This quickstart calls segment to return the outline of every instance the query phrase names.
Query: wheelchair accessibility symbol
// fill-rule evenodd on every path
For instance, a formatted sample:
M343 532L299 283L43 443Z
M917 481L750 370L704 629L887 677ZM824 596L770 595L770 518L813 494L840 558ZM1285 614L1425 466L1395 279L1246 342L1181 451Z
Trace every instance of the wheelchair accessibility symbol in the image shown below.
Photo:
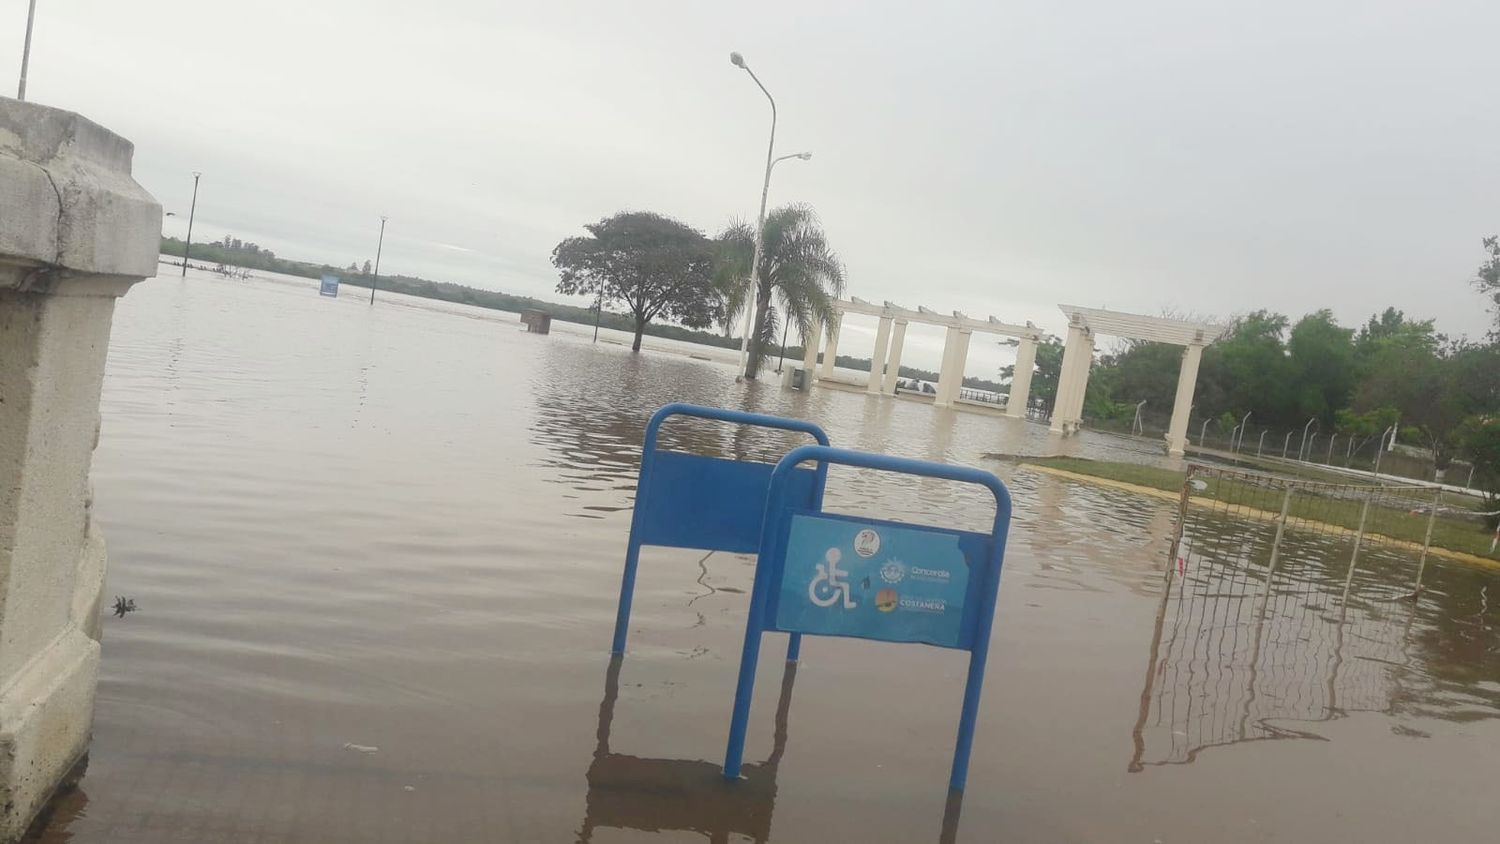
M846 579L848 572L837 568L842 556L840 550L836 547L828 549L825 555L825 562L816 564L816 574L809 584L808 595L811 602L818 607L833 607L841 601L844 609L854 609L858 604L853 600L850 585Z

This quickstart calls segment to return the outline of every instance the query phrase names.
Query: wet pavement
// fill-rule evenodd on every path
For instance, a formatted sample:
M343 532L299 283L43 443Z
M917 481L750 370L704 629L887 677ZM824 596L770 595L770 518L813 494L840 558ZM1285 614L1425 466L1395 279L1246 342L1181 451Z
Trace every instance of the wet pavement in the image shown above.
M1206 524L1202 567L1167 584L1173 504L1055 478L982 457L989 452L1150 458L1138 442L1100 435L1057 441L1035 424L827 390L800 395L769 384L735 385L730 366L656 339L642 356L558 322L549 336L524 334L515 316L392 296L371 308L357 297L323 300L310 280L222 281L204 278L148 280L119 303L95 463L96 513L111 551L108 593L135 599L137 611L105 619L105 653L90 765L79 789L61 798L34 840L51 842L808 841L1327 841L1486 840L1494 834L1493 784L1500 775L1500 579L1444 563L1430 566L1421 603L1361 608L1355 624L1329 621L1328 578L1309 561L1258 620L1235 598L1233 560L1252 559L1260 527ZM962 652L810 637L795 673L779 659L783 638L767 636L740 784L719 779L752 568L748 557L664 549L643 552L627 657L612 662L608 649L641 440L649 413L672 400L799 416L825 425L836 445L983 466L1002 475L1016 504L970 778L961 807L945 791L966 661ZM984 530L993 513L983 494L955 485L833 470L828 508ZM772 460L799 439L686 421L668 426L664 445L724 456ZM1214 555L1208 533L1236 552Z

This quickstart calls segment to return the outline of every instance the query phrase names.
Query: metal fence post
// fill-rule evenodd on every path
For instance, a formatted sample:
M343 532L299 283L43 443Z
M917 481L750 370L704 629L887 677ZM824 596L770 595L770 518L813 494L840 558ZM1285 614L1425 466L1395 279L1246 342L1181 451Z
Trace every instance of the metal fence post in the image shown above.
M1354 541L1353 551L1344 584L1341 600L1341 609L1347 606L1348 598L1361 546L1374 489L1366 494L1361 510L1358 529Z
M1413 596L1415 598L1420 595L1422 580L1428 556L1435 523L1440 505L1443 490L1440 486L1435 493L1426 529Z
M1262 433L1259 439L1257 450L1257 457L1260 457L1263 449L1264 442L1268 429L1262 431Z
M1282 458L1286 459L1289 447L1290 438L1294 432L1289 430L1285 439L1284 444Z

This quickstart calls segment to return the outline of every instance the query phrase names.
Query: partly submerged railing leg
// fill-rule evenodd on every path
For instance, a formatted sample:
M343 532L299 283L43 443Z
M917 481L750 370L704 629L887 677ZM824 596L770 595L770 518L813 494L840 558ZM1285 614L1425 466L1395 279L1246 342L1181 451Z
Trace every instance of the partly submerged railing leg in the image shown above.
M1440 505L1442 493L1440 486L1435 493L1425 533L1413 595L1414 599L1420 595L1423 577L1428 556L1437 515Z
M622 654L625 647L639 557L640 545L632 540L628 547L623 574L611 651L614 654Z
M735 780L740 778L749 713L752 699L761 638L760 629L749 629L746 634L733 706L730 729L723 772L724 779ZM759 607L752 606L752 613L757 612Z

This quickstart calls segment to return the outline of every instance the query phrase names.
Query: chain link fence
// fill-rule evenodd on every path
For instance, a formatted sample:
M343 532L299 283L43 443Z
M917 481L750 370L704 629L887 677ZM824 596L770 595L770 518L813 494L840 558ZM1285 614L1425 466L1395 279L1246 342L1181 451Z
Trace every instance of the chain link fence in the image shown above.
M1402 446L1381 450L1382 436L1323 430L1316 424L1290 429L1259 426L1252 420L1244 420L1232 425L1227 420L1193 419L1189 426L1188 436L1193 446L1245 458L1293 460L1337 468L1379 473L1387 476L1425 481L1440 481L1457 486L1467 486L1473 480L1473 466L1463 461L1454 461L1440 478L1434 461L1430 455L1412 453Z
M1468 509L1444 507L1442 490L1428 487L1322 483L1194 464L1187 472L1135 731L1131 768L1191 762L1205 748L1300 735L1289 723L1323 721L1351 711L1389 709L1396 698L1418 597L1433 555L1484 554L1488 533Z

